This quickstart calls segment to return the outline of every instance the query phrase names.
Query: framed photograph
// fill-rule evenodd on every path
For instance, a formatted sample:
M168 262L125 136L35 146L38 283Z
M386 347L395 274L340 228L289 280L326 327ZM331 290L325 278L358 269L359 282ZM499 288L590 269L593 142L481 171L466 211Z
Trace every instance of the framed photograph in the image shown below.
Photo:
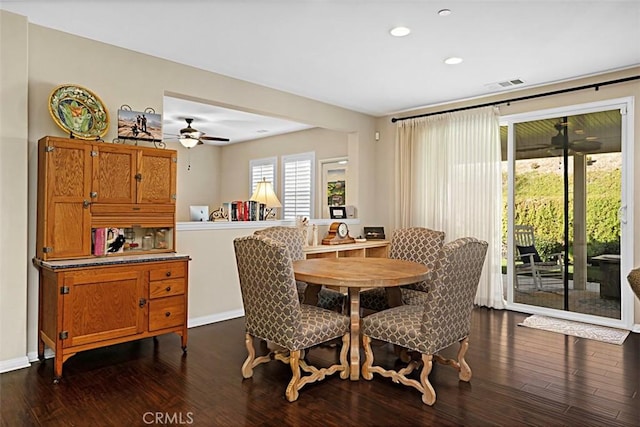
M333 219L345 219L347 218L346 209L344 206L329 206L330 218Z
M152 141L162 141L162 120L160 114L119 109L118 112L118 138Z

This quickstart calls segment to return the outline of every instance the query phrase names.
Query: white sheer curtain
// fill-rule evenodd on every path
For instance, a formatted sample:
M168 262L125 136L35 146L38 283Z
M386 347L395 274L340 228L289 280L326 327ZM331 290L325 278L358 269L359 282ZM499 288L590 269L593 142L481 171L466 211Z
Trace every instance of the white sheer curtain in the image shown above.
M498 110L494 106L478 109L407 120L398 122L396 141L396 228L418 226L444 231L447 241L469 236L484 240L489 244L487 258L475 300L475 304L496 308L504 308L501 267L501 154Z

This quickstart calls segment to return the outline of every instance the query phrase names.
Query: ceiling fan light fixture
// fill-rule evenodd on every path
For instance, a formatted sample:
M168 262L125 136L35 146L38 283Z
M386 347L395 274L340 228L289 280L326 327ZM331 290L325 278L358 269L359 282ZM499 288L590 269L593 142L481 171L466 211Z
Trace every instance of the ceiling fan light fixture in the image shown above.
M179 142L186 148L192 148L196 146L199 142L199 138L194 138L189 135L184 135L184 134L179 138Z
M201 137L202 133L199 131L191 127L191 124L193 120L193 118L184 118L187 123L187 127L180 130L180 136L186 138L190 138L197 139Z

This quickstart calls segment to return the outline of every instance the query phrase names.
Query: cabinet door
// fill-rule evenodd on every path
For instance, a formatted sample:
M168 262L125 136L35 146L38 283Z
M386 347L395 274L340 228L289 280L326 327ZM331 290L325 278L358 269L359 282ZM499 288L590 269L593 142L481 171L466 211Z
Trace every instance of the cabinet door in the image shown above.
M175 151L169 150L141 150L139 154L138 171L139 183L138 181L137 203L175 204L176 198L176 167L177 159Z
M39 149L39 168L45 168L39 171L39 215L37 256L42 259L82 257L90 255L91 243L89 196L91 181L91 168L90 145L83 142L61 139L49 139L41 143Z
M90 269L74 272L65 273L64 286L68 287L68 293L63 295L63 331L67 331L67 338L63 340L63 348L87 344L142 333L145 329L145 315L147 308L144 298L144 273L140 271L127 271L123 268L112 268Z
M110 145L94 145L93 170L92 201L98 203L136 203L136 184L135 177L137 166L137 151L129 147Z

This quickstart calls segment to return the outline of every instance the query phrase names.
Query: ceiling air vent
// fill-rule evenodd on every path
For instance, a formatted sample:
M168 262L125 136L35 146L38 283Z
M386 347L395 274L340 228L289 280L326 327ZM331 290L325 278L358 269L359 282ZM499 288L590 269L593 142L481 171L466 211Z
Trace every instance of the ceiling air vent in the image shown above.
M510 80L498 82L493 83L485 84L485 87L492 90L509 88L515 86L520 85L525 83L520 79L513 79L511 80Z

